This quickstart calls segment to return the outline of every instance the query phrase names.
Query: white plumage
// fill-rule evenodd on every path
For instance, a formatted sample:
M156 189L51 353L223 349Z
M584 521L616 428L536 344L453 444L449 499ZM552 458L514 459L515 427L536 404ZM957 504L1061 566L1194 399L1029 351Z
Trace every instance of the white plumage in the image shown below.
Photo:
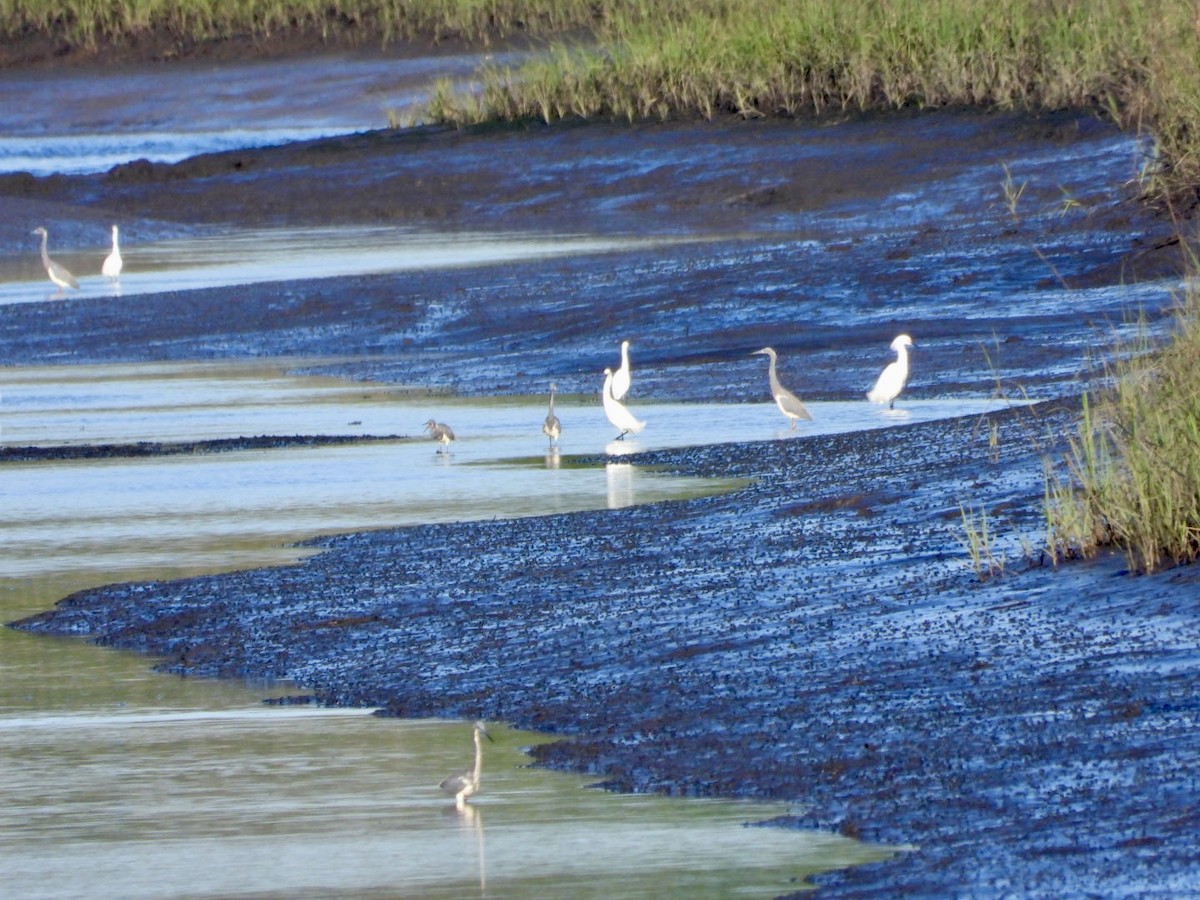
M887 403L891 409L895 400L903 390L909 374L908 348L915 346L911 338L906 334L901 334L892 341L890 348L897 353L897 359L885 367L871 390L867 393L867 397L871 402L880 404Z
M631 385L631 370L629 358L629 350L630 342L626 340L620 344L621 358L620 366L613 374L611 394L615 400L622 400L627 395Z
M123 267L123 261L119 249L118 226L114 224L112 227L112 249L103 262L102 267L102 274L114 282L118 280Z
M609 367L604 370L605 378L602 393L603 404L605 413L610 422L621 431L617 439L623 439L626 434L631 433L637 434L645 428L645 422L639 420L622 404L612 394L613 378L613 372Z

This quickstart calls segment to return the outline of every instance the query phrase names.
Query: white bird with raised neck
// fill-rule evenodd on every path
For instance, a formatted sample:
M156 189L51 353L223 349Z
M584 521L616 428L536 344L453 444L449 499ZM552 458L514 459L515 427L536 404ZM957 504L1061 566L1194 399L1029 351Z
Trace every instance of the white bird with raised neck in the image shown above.
M610 367L604 370L605 379L602 391L602 398L604 410L607 418L621 432L618 436L618 440L623 439L629 433L637 434L643 430L646 423L638 419L622 404L612 394L613 373Z
M119 248L119 229L115 223L111 226L112 242L112 250L103 261L101 273L114 283L118 281L123 268L123 260Z
M909 373L908 348L916 346L908 334L900 334L892 342L889 348L897 353L897 359L885 367L873 387L866 395L871 402L879 404L888 403L889 409L894 408L894 402L905 386Z
M623 400L628 393L631 386L631 370L629 356L630 341L625 340L620 344L621 363L618 369L613 373L612 388L612 396L617 400Z

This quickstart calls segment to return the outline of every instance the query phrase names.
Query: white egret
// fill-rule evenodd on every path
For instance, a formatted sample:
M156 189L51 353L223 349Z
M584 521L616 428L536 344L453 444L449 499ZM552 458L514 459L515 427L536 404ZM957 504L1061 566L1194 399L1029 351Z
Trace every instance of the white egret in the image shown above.
M455 441L455 435L452 429L447 424L438 422L433 419L429 419L423 427L423 430L428 431L432 439L441 443L443 445L439 449L439 453L447 447L451 441Z
M483 721L477 721L473 727L473 736L475 751L474 767L458 774L447 777L439 785L440 789L454 795L456 800L456 806L460 809L465 808L466 799L479 791L481 785L482 763L482 751L481 736L486 737L489 741L495 742L487 731Z
M771 393L779 409L790 421L790 428L795 430L798 420L811 420L812 416L798 397L787 389L780 383L776 371L777 355L775 350L770 347L766 347L754 352L750 355L762 354L768 356L770 361L768 372Z
M552 383L550 387L549 409L544 421L542 429L549 439L550 446L553 447L561 433L561 424L555 413L554 400L555 400L556 384Z
M39 227L31 233L41 236L41 259L49 278L61 291L67 287L79 289L79 283L69 270L49 257L47 248L48 238L48 231L43 227Z
M605 413L610 422L621 431L617 439L621 441L627 433L640 433L644 428L646 423L638 419L622 404L612 394L613 373L610 367L604 370L605 378L602 394L603 405Z
M631 385L631 371L629 357L630 342L625 340L620 344L621 360L620 367L614 372L611 392L614 399L621 400L627 395Z
M892 341L890 348L897 353L897 359L885 367L873 387L866 395L871 402L879 404L888 403L889 409L894 408L894 401L904 388L909 373L908 348L915 346L911 338L906 334L901 334Z
M114 283L118 281L123 267L123 261L119 248L118 227L115 223L112 227L112 250L103 261L101 273Z

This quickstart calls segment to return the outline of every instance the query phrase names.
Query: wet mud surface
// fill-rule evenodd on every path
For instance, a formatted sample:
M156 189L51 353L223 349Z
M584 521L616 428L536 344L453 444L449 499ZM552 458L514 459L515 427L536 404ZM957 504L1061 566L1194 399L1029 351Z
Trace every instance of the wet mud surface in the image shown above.
M5 243L52 215L64 247L113 215L134 216L140 237L251 224L405 223L417 227L639 235L655 245L572 260L270 284L133 298L89 297L0 308L0 341L7 363L337 355L324 371L474 395L596 390L621 338L634 340L635 390L655 399L764 399L765 371L751 351L772 343L786 381L813 398L861 397L901 329L917 338L912 396L999 391L1048 401L990 417L856 434L653 453L636 461L683 473L754 477L752 486L722 497L555 517L408 528L322 540L325 552L291 567L85 591L21 626L161 655L168 670L196 675L292 678L327 703L379 705L392 715L489 717L567 737L538 751L543 764L588 771L613 788L790 799L808 808L794 823L920 848L895 860L822 878L829 895L1185 894L1199 885L1196 676L1200 577L1192 568L1130 578L1118 558L1052 568L1041 556L1043 460L1061 455L1091 352L1140 304L1154 327L1165 324L1171 292L1152 280L1178 271L1171 223L1131 201L1138 150L1087 116L1027 120L946 112L814 126L791 123L672 124L382 133L166 165L134 164L96 177L0 178ZM960 503L986 510L1010 560L1006 574L981 584L966 559ZM1029 184L1014 217L1001 192L1004 165Z

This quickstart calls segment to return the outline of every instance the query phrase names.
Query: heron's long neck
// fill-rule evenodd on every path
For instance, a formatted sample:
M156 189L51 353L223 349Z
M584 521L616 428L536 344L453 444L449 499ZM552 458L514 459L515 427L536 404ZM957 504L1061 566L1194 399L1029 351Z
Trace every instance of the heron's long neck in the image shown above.
M475 754L475 762L473 776L474 783L478 786L480 782L482 769L482 744L480 738L480 734L477 729L474 734Z
M41 257L44 265L48 267L50 262L49 260L47 247L48 239L47 233L43 232L41 236Z
M113 251L116 252L119 250L118 229L114 227L112 233L112 243Z
M901 344L897 349L897 362L905 369L907 369L908 361L908 354L907 345Z
M776 359L773 355L769 357L769 381L773 393L778 393L782 387L777 377L776 364Z
M552 416L554 413L555 391L552 389L550 393L549 408L549 412Z

